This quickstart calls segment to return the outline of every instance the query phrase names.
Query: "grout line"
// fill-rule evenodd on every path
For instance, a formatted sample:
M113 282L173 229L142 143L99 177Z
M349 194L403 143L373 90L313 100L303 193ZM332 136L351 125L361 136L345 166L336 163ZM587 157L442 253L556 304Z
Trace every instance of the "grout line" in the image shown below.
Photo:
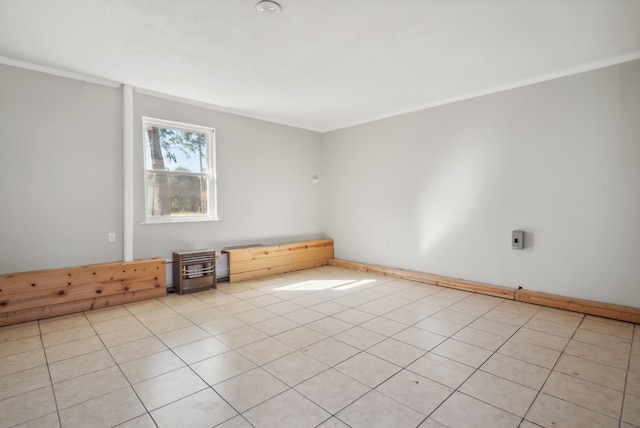
M635 324L633 324L633 328L629 353L627 364L627 367L625 375L625 379L623 389L623 395L620 410L619 424L619 428L621 427L623 421L622 421L624 413L624 405L626 400L628 379L630 367L631 357L633 354L633 348L635 336L636 331L638 326Z
M575 329L573 333L563 348L558 357L553 365L553 367L549 368L549 373L540 387L537 392L536 395L532 401L524 415L523 420L524 420L531 410L534 404L537 400L549 379L554 372L554 370L562 356L565 355L566 348L568 347L571 341L577 332L580 325L584 319L584 314L582 314L582 318L580 323ZM570 403L575 404L576 403Z
M453 389L452 393L435 408L426 418L430 418L449 398L457 392L465 395L471 398L491 406L501 411L515 416L521 419L520 424L521 424L525 417L528 411L524 413L524 416L519 416L498 407L490 403L488 403L482 400L464 393L460 389L464 384L480 370L482 366L500 350L510 339L514 337L521 328L538 313L540 309L538 309L535 313L531 314L527 320L519 327L504 341L502 345L492 352L490 356L485 359L483 363L476 368L474 368L474 371L461 382L457 387ZM508 381L516 383L520 385L519 383L494 375ZM508 301L508 299L503 299L504 301ZM477 319L483 316L478 316ZM518 359L513 357L511 358ZM531 402L535 401L535 399Z
M130 388L133 392L145 411L156 427L157 427L157 423L155 421L151 416L149 411L144 403L141 399L131 383L114 357L109 348L104 342L102 338L98 332L94 328L92 323L87 319L91 327L98 338L111 358ZM122 304L122 308L123 308L137 320L134 314L130 312L126 306ZM132 420L139 417L144 415L139 415L131 419ZM121 423L129 422L125 421ZM152 300L156 300L155 298ZM86 312L85 315L86 318Z
M59 426L62 427L60 412L55 391L49 363L45 345L44 344L42 331L40 327L40 320L38 320L38 328L40 340L42 347L42 351L44 355L46 367L47 367L47 371L49 376L51 392L54 399L54 403L58 420Z

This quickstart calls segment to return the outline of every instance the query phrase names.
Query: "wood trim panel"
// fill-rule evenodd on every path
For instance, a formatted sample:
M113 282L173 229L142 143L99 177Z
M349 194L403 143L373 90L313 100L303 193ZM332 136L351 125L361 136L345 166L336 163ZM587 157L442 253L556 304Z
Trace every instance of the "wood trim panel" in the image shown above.
M0 326L89 310L97 308L122 304L166 295L166 261L162 259L144 259L131 262L120 262L0 275Z
M419 272L362 263L333 259L328 262L334 266L361 271L374 273L397 278L435 285L458 289L513 300L516 289L508 287L483 283L452 278Z
M149 276L153 272L166 278L166 267L157 262L163 259L142 259L129 262L119 262L89 265L66 268L35 271L24 272L0 275L0 299L9 294L32 292L36 290L60 288L66 286L98 283L123 279L144 278Z
M236 282L260 278L274 275L281 274L327 265L329 261L329 257L324 259L319 259L289 264L282 266L278 266L246 272L243 272L234 274L230 274L230 282Z
M10 312L0 313L0 326L18 323L81 312L145 300L166 296L166 286L165 289L157 288L124 293L115 295L75 301L62 304L58 304L38 307Z
M270 259L276 256L287 254L292 254L310 251L310 250L329 249L333 253L333 239L322 239L318 240L310 240L294 242L271 246L258 246L242 248L228 249L222 251L233 255L234 261L255 260L262 258L266 258Z
M334 259L330 259L329 265L360 271L374 273L414 281L458 289L529 303L571 311L634 323L640 323L640 308L626 306L563 296L553 294L494 285L417 272L356 262Z
M326 265L334 256L333 239L321 239L296 242L273 246L261 246L222 250L229 255L229 282L235 282L258 278Z
M640 308L626 306L595 301L568 297L547 293L528 290L516 290L515 300L523 302L572 311L592 315L624 321L635 323L640 323Z

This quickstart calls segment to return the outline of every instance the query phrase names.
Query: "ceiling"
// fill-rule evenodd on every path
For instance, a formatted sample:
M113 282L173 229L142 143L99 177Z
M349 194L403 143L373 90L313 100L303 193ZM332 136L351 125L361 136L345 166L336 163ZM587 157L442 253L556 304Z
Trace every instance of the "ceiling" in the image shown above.
M209 104L219 109L288 125L324 132L449 102L640 58L640 0L278 0L283 11L274 17L256 13L254 0L0 0L0 62L43 66L131 85L136 88Z

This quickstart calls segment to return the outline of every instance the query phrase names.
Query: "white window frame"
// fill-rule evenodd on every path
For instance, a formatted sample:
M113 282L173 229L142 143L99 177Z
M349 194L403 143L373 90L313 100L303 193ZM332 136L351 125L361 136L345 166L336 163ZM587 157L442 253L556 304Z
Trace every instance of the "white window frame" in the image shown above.
M144 196L145 223L174 223L208 221L215 221L219 220L217 214L217 198L216 153L215 130L214 128L142 116L142 123L143 176ZM207 143L207 173L205 174L208 183L207 190L207 214L187 215L150 215L148 206L149 188L147 184L147 176L148 172L153 171L151 165L147 165L146 146L147 137L146 128L148 125L159 127L201 133L206 135ZM202 173L190 173L195 176L202 176ZM179 174L190 174L182 172Z

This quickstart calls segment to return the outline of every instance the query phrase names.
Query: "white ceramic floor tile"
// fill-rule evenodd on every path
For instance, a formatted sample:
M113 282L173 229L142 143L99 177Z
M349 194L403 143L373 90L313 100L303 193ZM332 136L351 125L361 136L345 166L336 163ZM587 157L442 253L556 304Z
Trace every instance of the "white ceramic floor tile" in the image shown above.
M443 336L449 337L465 327L465 325L463 325L444 320L431 316L415 324L414 327L416 327L429 332Z
M214 385L255 368L256 364L234 351L230 351L191 365L191 368L203 379L210 385Z
M236 349L236 351L252 361L258 365L262 365L277 359L295 351L295 349L276 339L270 337L265 339L264 339Z
M229 347L214 337L210 337L203 339L180 346L173 349L174 352L184 361L188 364L192 364L205 359L232 350Z
M158 353L168 349L155 335L150 337L127 343L109 348L109 352L117 363L120 364L139 358Z
M525 419L543 427L578 427L601 428L613 428L618 427L618 420L554 397L541 393L534 402Z
M161 352L126 362L119 366L131 384L135 384L154 377L185 367L185 363L173 353L169 349Z
M60 426L58 415L58 413L54 412L26 422L13 426L16 428L59 428ZM153 426L148 428L154 428Z
M149 414L146 413L142 415L132 419L117 426L117 428L156 428L156 425L153 420Z
M458 388L475 370L471 367L435 354L429 353L408 366L407 369L451 388Z
M394 339L427 351L431 350L446 340L447 338L438 334L414 327L409 327L392 336L393 340Z
M485 349L476 346L450 339L448 339L437 347L432 350L433 353L476 368L483 364L491 355L491 352Z
M147 409L151 411L175 401L207 388L207 384L190 369L185 367L147 380L134 385L133 387Z
M202 428L215 426L238 415L238 413L215 392L210 388L206 389L181 399L151 412L151 415L159 428L172 428L176 427L185 428Z
M194 325L158 335L159 339L168 347L173 348L211 336L206 331L199 327Z
M327 336L314 330L312 330L304 326L302 326L275 336L275 338L296 349L303 349L328 337Z
M429 417L447 427L481 427L504 428L515 428L519 425L521 418L466 395L459 392L455 392Z
M349 329L353 327L353 324L331 317L326 317L306 324L306 327L310 328L323 334L327 336L332 336L342 332Z
M332 417L317 427L318 428L349 428L349 426L335 417Z
M591 344L573 340L571 340L564 351L567 354L605 364L625 370L626 371L629 357L627 353Z
M59 409L64 409L111 392L122 389L129 386L128 382L117 367L108 367L108 368L100 370L77 377L75 377L53 385L57 404Z
M25 370L0 377L0 400L22 394L26 392L50 385L51 383L48 370L46 366L41 366Z
M589 360L576 357L570 355L564 354L559 359L553 370L607 387L623 391L625 386L625 378L631 378L631 372L628 376L626 371L615 367Z
M364 396L340 412L336 416L352 428L382 428L395 427L393 428L415 427L421 423L425 416L396 401L391 399L379 392L374 390Z
M376 390L424 415L429 415L443 402L453 393L453 389L447 387L407 370L403 370L386 381L375 389Z
M367 349L366 352L390 362L399 366L404 367L411 363L426 353L425 350L410 345L391 338L389 338Z
M370 347L386 339L386 337L378 333L357 326L336 335L333 337L351 346L362 350Z
M41 320L39 321L40 331L39 333L36 323L25 327L20 327L20 330L26 333L28 327L32 330L30 335L37 335L41 332L44 334L71 328L89 325L89 321L84 314L73 314L71 315L67 315ZM18 329L14 329L14 333L18 333ZM26 337L24 334L22 337Z
M547 379L550 373L549 369L504 355L495 352L481 367L481 370L520 384L536 390L539 390Z
M288 389L287 385L282 382L261 368L256 368L214 386L214 390L219 394L239 412L243 412L283 392Z
M98 336L91 336L86 338L77 340L67 343L52 346L45 348L48 363L50 364L62 360L93 352L105 349L105 347L101 340Z
M364 352L361 352L353 357L335 366L335 369L347 375L372 388L374 388L401 370L399 366Z
M23 394L17 395L0 401L0 415L2 415L0 426L7 427L11 427L40 417L56 411L56 406L53 391L50 385L42 388L32 390Z
M114 391L110 393L60 411L60 417L63 427L74 427L89 426L97 428L105 428L117 425L145 413L145 410L136 396L130 388Z
M0 358L0 377L21 371L41 366L46 364L45 353L43 348L33 350Z
M553 371L543 388L542 392L555 397L598 412L614 418L619 418L623 400L623 395L622 391L618 391L561 373Z
M304 353L300 351L296 351L264 365L261 367L283 382L290 386L294 386L320 373L328 368L328 366L308 356Z
M336 339L332 338L328 338L307 347L303 351L308 355L329 366L333 366L347 359L360 352L360 350Z
M361 397L365 394L370 391L369 387L334 369L329 369L300 384L295 387L296 390L319 405L330 413L335 414Z
M461 392L513 414L523 417L536 397L538 391L516 383L479 370L474 373L458 390Z
M308 428L316 427L325 420L329 418L331 415L309 400L293 390L288 390L249 410L244 415L251 424L257 428L272 428L291 427Z
M382 317L378 317L359 325L364 328L386 336L391 336L407 328L405 324Z
M254 428L243 416L239 415L215 427L218 428Z
M116 365L108 351L103 349L95 352L85 354L53 363L49 365L51 378L54 383L62 381Z
M547 368L551 368L556 364L561 352L541 347L523 342L508 341L496 352L505 355Z

